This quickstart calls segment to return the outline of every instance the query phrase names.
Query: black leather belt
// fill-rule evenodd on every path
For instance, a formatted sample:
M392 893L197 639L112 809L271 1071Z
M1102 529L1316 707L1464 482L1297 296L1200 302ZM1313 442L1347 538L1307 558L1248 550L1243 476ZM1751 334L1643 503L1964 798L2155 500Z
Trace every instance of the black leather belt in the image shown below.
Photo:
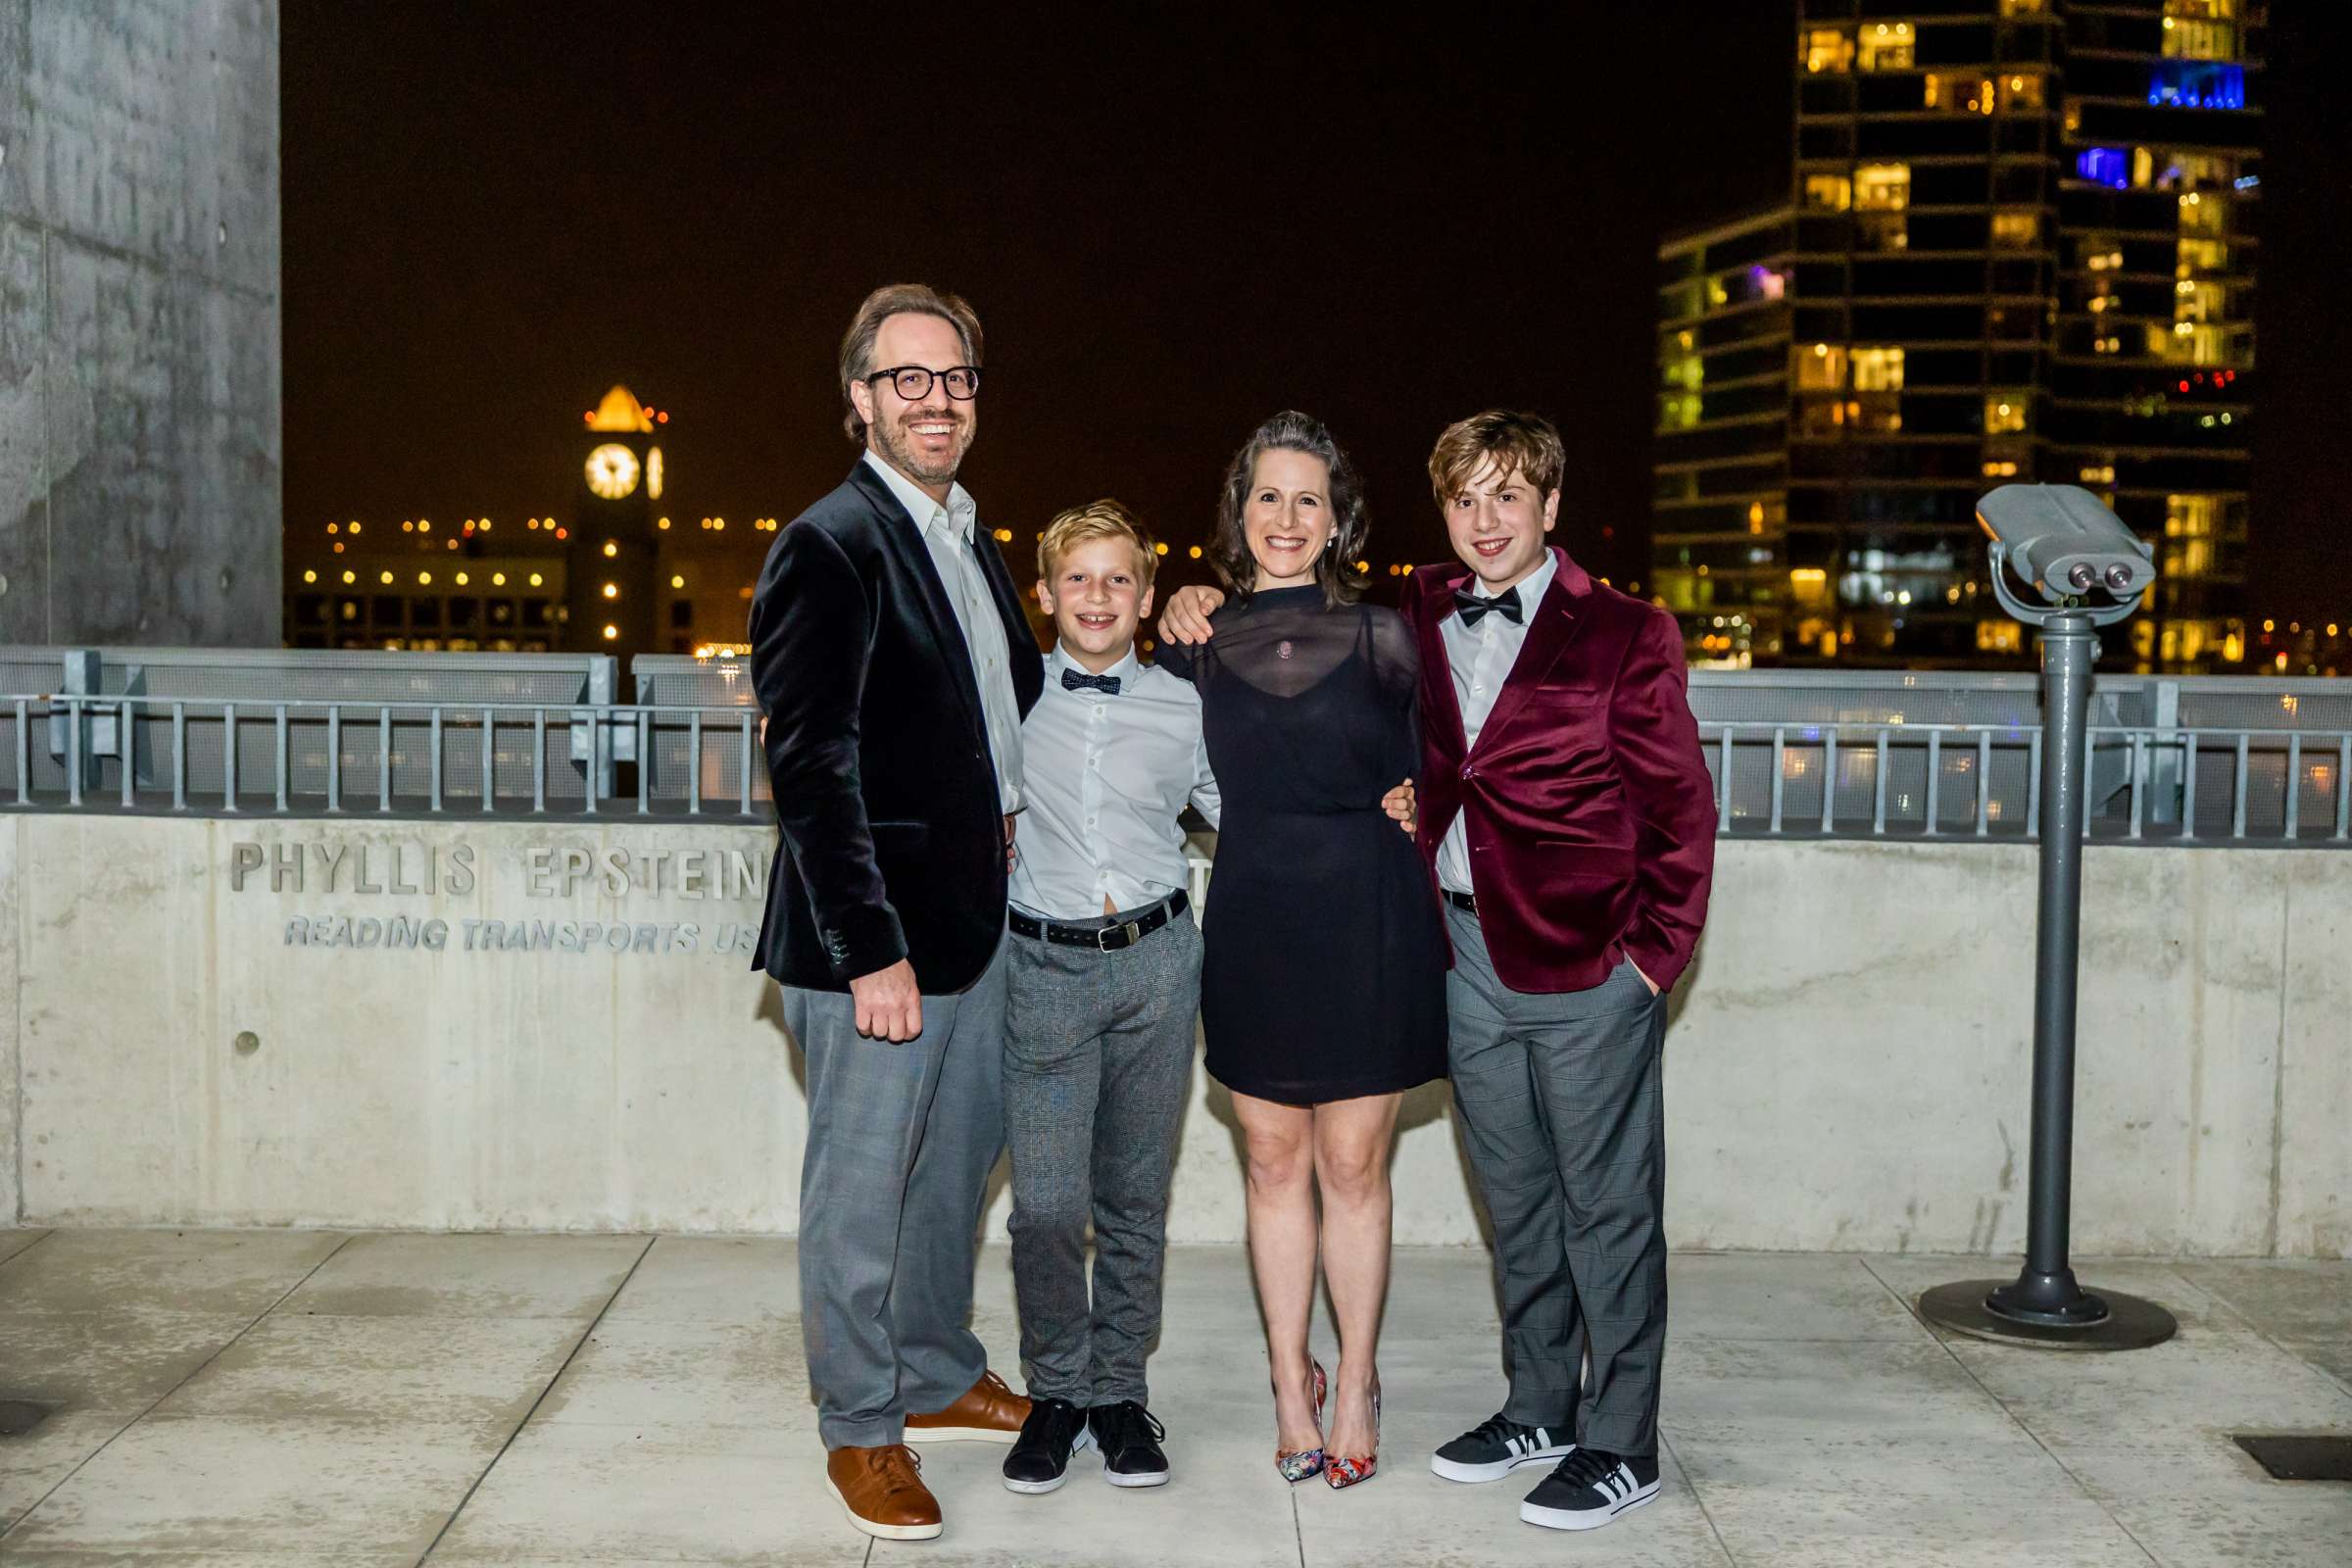
M1108 926L1071 926L1038 919L1017 909L1008 909L1008 927L1016 934L1054 944L1111 952L1127 949L1186 911L1189 906L1188 893L1179 890L1142 915Z
M1445 889L1445 896L1454 906L1473 914L1477 914L1477 905L1475 897L1471 894Z

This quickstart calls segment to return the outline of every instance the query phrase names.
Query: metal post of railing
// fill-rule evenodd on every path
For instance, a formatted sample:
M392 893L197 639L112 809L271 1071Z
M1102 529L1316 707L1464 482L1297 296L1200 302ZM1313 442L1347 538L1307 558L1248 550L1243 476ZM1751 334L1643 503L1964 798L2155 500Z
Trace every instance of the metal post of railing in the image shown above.
M173 810L185 810L187 807L187 734L185 702L173 701L172 709L173 786L172 805Z
M753 771L754 746L753 713L748 708L741 717L741 783L739 810L747 818L753 814Z
M2029 736L2029 767L2030 781L2028 807L2027 834L2030 839L2037 839L2040 831L2040 811L2041 794L2038 782L2042 773L2045 729L2036 727Z
M480 772L482 812L489 813L495 809L495 733L496 710L486 705L482 711L482 731Z
M2241 842L2246 834L2250 735L2240 730L2236 740L2235 752L2232 825L2231 838Z
M276 810L282 814L289 809L289 791L290 758L289 752L290 730L287 706L283 703L275 704L273 716L275 746L274 790Z
M2299 835L2299 801L2301 776L2301 733L2290 732L2288 737L2282 836L2290 845Z
M534 730L532 791L532 809L535 814L544 814L546 808L547 710L543 706L534 710Z
M1890 740L1888 728L1882 723L1876 738L1873 820L1873 834L1877 837L1885 837L1886 830L1886 818L1890 762Z
M127 810L135 806L135 700L125 696L122 701L119 720L121 787L121 806Z
M340 705L329 702L326 712L327 739L325 809L329 812L340 811L341 729Z
M1933 727L1928 732L1928 753L1924 833L1931 837L1937 835L1940 827L1939 820L1941 727Z
M1824 753L1820 832L1827 837L1835 831L1835 810L1838 780L1838 734L1835 727L1823 730L1823 749Z
M1976 797L1976 837L1984 838L1989 836L1992 747L1992 733L1988 728L1979 731L1977 761L1978 779Z
M81 706L78 700L69 696L67 704L69 724L66 751L66 765L69 806L78 808L82 803L82 779Z
M2181 840L2192 841L2196 838L2197 753L2197 736L2193 730L2182 730L2180 737L2182 749Z
M238 779L238 743L236 710L234 703L223 703L222 708L223 741L223 811L237 810Z
M689 815L700 815L701 808L702 714L699 708L690 711L688 779L689 783Z
M1781 833L1783 824L1786 769L1786 726L1775 725L1772 734L1772 769L1770 783L1768 832L1776 838Z
M2145 798L2148 788L2145 736L2143 732L2134 729L2130 736L2131 767L2130 816L2128 834L2132 840L2142 838Z
M642 816L650 811L651 746L648 710L641 706L636 712L636 736L637 810Z
M390 706L379 706L379 811L388 812L392 809L392 721Z
M2334 837L2338 840L2352 839L2352 734L2347 734L2339 740L2336 778L2336 804Z
M31 752L29 734L29 700L20 696L15 702L16 739L17 805L28 805L30 801L29 782Z
M1726 723L1719 738L1718 833L1728 834L1732 827L1734 811L1733 792L1734 788L1734 727Z
M590 744L585 783L583 814L595 814L600 786L599 777L602 760L603 724L598 713L590 712L587 717ZM581 717L580 710L575 710L571 722L578 723Z
M445 760L442 708L436 703L428 710L428 760L430 776L428 790L428 809L437 815L441 811L443 801L443 775Z

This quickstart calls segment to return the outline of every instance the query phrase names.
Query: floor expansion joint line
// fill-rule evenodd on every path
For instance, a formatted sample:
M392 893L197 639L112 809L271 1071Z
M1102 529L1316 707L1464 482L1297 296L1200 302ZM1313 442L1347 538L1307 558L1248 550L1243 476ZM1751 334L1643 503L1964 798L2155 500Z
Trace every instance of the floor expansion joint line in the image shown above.
M51 1497L129 1431L239 1343L350 1244L355 1235L347 1232L339 1243L242 1328L171 1388L148 1404L71 1470L0 1533L1 1541L32 1518ZM16 1255L21 1257L40 1246L39 1240ZM41 1238L42 1242L59 1232L54 1228Z
M416 1568L428 1561L486 1479L511 1448L603 1321L661 1238L658 1234L647 1237L647 1242L607 1299L579 1335L570 1350L499 1448L468 1487L416 1563Z
M1722 1555L1722 1560L1732 1568L1740 1568L1739 1560L1712 1517L1696 1481L1674 1447L1662 1426L1657 1434L1661 1447L1674 1458L1676 1467L1690 1490L1693 1498Z
M2119 1516L2112 1505L2095 1494L2082 1479L2006 1401L1992 1392L1958 1353L1949 1340L1930 1329L1931 1337L1963 1375L2061 1471L2086 1499L2091 1500L2132 1544L2143 1554L2154 1568L2163 1568L2163 1561ZM1901 1294L1864 1258L1865 1270L1924 1326L1928 1326ZM2100 1353L2055 1351L2046 1353Z

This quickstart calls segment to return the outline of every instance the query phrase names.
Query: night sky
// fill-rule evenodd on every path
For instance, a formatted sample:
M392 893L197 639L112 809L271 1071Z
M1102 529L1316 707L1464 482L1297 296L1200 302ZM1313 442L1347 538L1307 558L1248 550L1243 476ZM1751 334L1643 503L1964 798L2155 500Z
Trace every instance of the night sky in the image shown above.
M1205 540L1225 461L1260 416L1290 405L1326 418L1368 474L1375 567L1445 551L1421 464L1446 421L1497 403L1538 409L1561 423L1571 454L1561 540L1618 582L1643 575L1656 239L1783 198L1788 186L1791 0L1669 0L1530 8L1432 6L1415 22L1370 25L1354 15L1139 7L1010 24L978 8L892 12L762 5L284 3L285 518L298 529L344 517L565 514L580 487L581 415L616 379L665 411L673 514L792 517L848 471L833 359L851 310L879 281L924 280L969 297L989 332L980 433L963 474L1024 579L1029 536L1055 509L1107 493L1130 502L1177 548L1172 581L1206 575L1182 548ZM2352 617L2352 438L2344 429L2347 226L2343 110L2323 100L2325 60L2288 25L2273 28L2254 514L2254 614Z

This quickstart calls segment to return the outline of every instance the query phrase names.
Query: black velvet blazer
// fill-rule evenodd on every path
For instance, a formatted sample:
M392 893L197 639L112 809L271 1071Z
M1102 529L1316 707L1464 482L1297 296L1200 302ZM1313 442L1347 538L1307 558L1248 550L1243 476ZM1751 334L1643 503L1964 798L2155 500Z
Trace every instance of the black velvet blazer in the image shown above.
M766 556L748 626L755 690L765 715L764 748L782 838L771 869L757 966L789 986L846 992L849 980L908 958L926 995L958 992L979 977L1004 932L1006 886L1000 796L967 646L917 524L862 460L844 483L784 528ZM996 541L982 531L974 552L1003 619L1018 709L1025 715L1043 689L1043 662Z

